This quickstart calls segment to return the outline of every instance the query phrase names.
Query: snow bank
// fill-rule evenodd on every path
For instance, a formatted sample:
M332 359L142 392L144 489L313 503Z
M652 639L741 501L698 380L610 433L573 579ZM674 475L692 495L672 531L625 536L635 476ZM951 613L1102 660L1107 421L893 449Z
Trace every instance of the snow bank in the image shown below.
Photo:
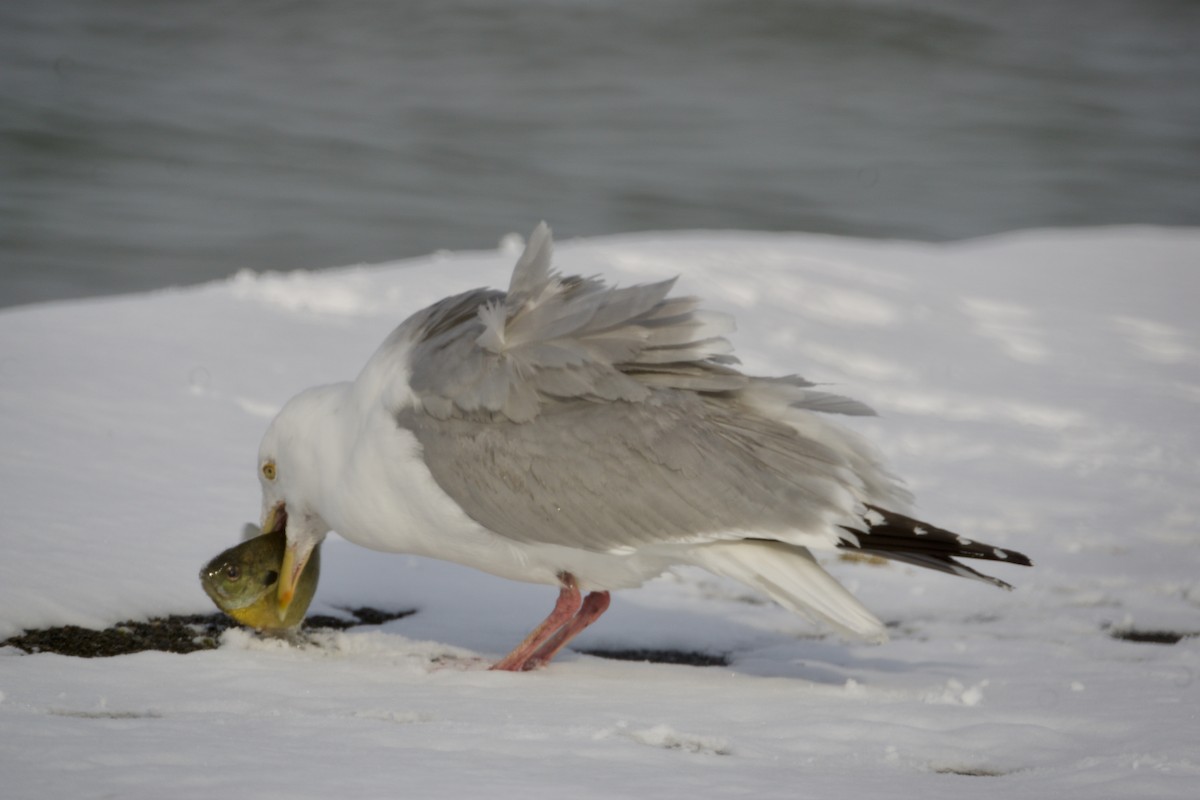
M544 672L518 676L481 671L550 609L554 590L506 582L446 564L367 552L336 539L328 543L314 613L365 604L420 612L378 628L323 635L317 645L297 648L231 631L219 650L185 656L149 652L97 662L0 650L0 766L7 795L157 797L168 782L178 798L232 792L249 797L540 795L557 790L575 797L850 796L1191 796L1200 773L1196 749L1200 638L1160 646L1113 639L1112 629L1200 630L1200 324L1200 230L1127 228L1026 232L948 245L848 240L820 236L701 233L616 237L559 244L559 267L628 284L681 274L680 289L738 317L737 352L753 372L799 373L875 405L882 416L852 423L881 446L917 493L920 513L938 524L1033 556L1035 569L995 568L1016 592L901 567L833 563L836 574L895 628L885 647L841 644L734 584L687 569L616 597L612 612L580 638L579 647L677 647L730 654L730 668L627 664L569 653ZM390 265L284 275L243 273L222 284L144 295L0 311L0 546L0 639L25 628L209 611L195 573L259 513L254 453L269 417L300 388L352 377L389 330L410 312L452 292L507 281L512 242L498 252L450 254Z

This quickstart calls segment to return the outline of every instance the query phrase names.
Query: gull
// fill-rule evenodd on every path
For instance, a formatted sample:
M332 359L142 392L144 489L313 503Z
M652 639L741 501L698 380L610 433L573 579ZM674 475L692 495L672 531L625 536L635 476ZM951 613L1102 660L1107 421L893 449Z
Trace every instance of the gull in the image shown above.
M677 565L693 565L748 585L788 609L855 637L883 641L885 625L817 563L812 550L839 550L867 554L1010 587L955 560L960 557L1029 565L1027 556L967 539L908 516L912 497L866 441L830 418L874 413L861 402L826 392L798 376L752 377L740 371L727 338L733 319L701 308L699 298L671 295L674 279L617 289L597 278L562 275L551 268L552 236L544 222L533 231L504 292L482 288L449 297L413 314L389 335L353 381L309 388L291 399L271 422L258 450L264 533L284 531L287 541L277 593L279 615L286 614L305 563L330 531L366 548L438 558L511 579L559 588L553 612L492 669L519 671L539 668L607 610L612 590L635 587Z

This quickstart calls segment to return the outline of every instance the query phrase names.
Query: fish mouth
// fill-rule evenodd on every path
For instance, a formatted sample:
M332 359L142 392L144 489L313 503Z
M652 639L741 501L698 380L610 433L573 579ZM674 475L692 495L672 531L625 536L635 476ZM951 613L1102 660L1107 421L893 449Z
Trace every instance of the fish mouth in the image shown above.
M210 565L206 565L200 572L199 576L202 588L207 595L219 606L227 600L226 595L215 581L214 576L217 570Z
M269 534L284 531L286 527L287 519L287 512L285 503L282 500L273 506L267 514L260 530L261 534Z

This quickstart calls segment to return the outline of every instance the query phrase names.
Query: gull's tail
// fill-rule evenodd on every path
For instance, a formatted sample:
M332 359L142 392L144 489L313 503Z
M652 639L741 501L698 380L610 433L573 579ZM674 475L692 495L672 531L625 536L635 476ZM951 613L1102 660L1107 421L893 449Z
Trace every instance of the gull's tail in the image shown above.
M884 641L887 637L884 625L849 592L818 564L806 547L761 538L710 543L691 550L691 562L721 576L728 577L764 592L783 607L814 620L827 623L846 633L869 640ZM980 559L1029 566L1032 562L1024 554L983 544L894 512L868 505L863 529L845 527L853 539L840 543L840 548L878 556L965 577L981 580L1003 588L1012 588L1005 581L983 574L957 561L955 557Z
M716 574L733 579L764 592L783 607L813 620L828 623L842 631L857 637L881 642L888 639L883 623L819 565L806 548L770 540L749 539L712 543L697 547L692 552L692 562Z

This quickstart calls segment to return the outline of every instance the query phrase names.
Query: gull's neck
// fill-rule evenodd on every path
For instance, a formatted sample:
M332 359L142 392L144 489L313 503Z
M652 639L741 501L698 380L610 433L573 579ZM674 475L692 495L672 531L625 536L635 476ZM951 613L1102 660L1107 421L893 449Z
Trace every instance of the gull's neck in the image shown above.
M360 419L367 419L382 409L394 414L413 405L413 396L410 386L410 357L414 341L415 331L411 319L400 326L385 340L368 361L352 385L352 402Z

